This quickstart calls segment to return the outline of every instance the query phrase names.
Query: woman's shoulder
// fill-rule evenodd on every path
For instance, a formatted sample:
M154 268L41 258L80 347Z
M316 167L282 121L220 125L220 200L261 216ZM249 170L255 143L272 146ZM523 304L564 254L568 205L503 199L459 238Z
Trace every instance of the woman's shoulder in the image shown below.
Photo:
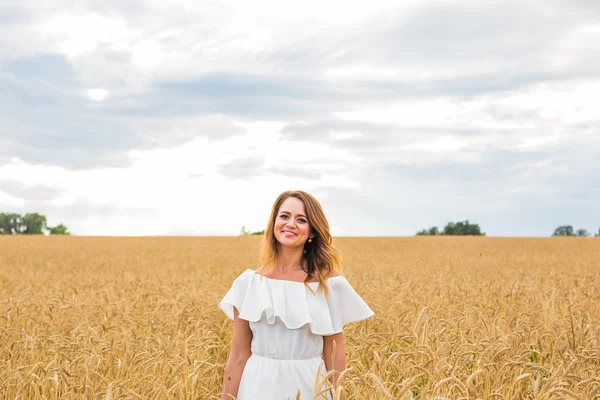
M239 284L248 283L249 281L255 273L255 271L249 268L242 272L237 275L233 281L233 285Z
M331 279L334 278L343 278L344 276L342 273L336 270L332 270L324 276L325 280L339 280L337 279Z

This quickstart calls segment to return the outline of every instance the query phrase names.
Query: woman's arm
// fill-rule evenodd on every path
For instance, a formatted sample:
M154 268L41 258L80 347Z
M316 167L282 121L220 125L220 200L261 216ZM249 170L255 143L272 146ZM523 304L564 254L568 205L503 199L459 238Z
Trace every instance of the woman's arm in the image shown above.
M343 333L340 332L333 335L323 337L324 341L323 353L324 357L325 366L328 371L334 370L334 372L330 378L330 380L335 390L337 387L337 383L339 375L345 368L345 353L343 339ZM335 353L335 357L334 359L333 351L334 341L336 346Z
M239 318L239 311L234 307L234 317L233 334L231 346L231 350L228 361L225 368L223 382L223 389L221 395L221 400L230 400L237 396L242 374L247 361L251 354L251 348L252 332L249 326L249 322Z

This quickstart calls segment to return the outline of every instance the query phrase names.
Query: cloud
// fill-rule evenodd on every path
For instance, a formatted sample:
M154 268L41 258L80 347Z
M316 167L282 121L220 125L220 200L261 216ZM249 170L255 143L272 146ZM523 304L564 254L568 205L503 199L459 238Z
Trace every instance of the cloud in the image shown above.
M143 149L176 145L201 136L205 137L220 138L239 133L239 128L217 114L198 116L159 118L152 113L133 116L125 119L112 116L102 107L97 107L90 91L82 89L71 66L64 57L55 55L42 55L31 58L14 60L0 64L0 81L5 89L0 95L1 115L4 127L0 135L3 145L0 149L0 161L8 162L13 157L40 164L64 166L73 169L124 166L131 164L127 154L134 149ZM36 118L26 118L27 113L34 113Z
M261 172L260 171L261 167L264 165L265 159L261 157L257 157L255 158L247 158L243 159L235 160L228 164L223 165L219 168L219 172L231 179L246 179L250 178L254 176L260 176Z
M271 173L276 175L280 175L287 178L299 178L312 181L317 181L322 177L323 173L320 169L316 170L309 170L305 168L301 167L271 167L266 170L267 173Z
M0 181L0 191L13 197L23 199L29 202L41 203L46 202L50 202L61 195L62 190L53 186L45 185L33 185L29 186L21 182L20 181Z
M25 10L21 8L14 6L10 6L0 5L0 23L5 24L16 25L25 23L29 22L30 18L30 14Z
M51 165L65 165L75 168L123 164L119 157L134 144L135 138L127 134L118 121L106 119L86 107L86 102L77 90L77 78L69 63L63 57L54 55L41 55L36 57L5 62L0 65L1 71L0 80L6 89L0 94L1 116L3 123L2 140L7 144L0 149L0 156L6 160L14 157ZM31 113L35 117L27 117Z

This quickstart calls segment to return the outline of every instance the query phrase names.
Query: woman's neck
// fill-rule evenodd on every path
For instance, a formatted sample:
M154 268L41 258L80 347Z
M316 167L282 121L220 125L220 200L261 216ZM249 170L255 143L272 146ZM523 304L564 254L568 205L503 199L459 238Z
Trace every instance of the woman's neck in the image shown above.
M274 268L280 273L284 274L302 269L303 259L302 261L303 249L301 248L287 248L279 246L278 250L277 257Z

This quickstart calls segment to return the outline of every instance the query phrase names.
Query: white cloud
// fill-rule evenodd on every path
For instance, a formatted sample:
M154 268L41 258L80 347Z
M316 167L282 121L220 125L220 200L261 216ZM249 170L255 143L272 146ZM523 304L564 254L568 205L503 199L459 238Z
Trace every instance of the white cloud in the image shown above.
M84 56L93 52L98 45L105 43L112 46L121 47L131 40L133 35L127 28L125 20L118 15L104 16L94 12L72 13L74 12L56 12L46 17L45 22L39 26L39 30L43 37L50 41L54 41L62 52L70 58L74 58Z
M581 32L592 35L595 35L600 34L600 25L596 24L597 25L588 25L582 26L579 28Z
M352 139L357 138L364 137L364 134L360 132L352 131L343 131L341 132L334 132L330 135L332 139L337 140Z
M0 204L2 204L10 207L19 208L24 206L26 202L22 199L9 195L0 191Z
M163 47L158 41L151 39L145 40L132 46L132 54L131 61L133 65L141 69L147 69L159 66L166 58Z
M560 133L549 134L549 135L527 138L520 144L516 147L520 149L536 148L552 143L557 142L561 137Z
M437 153L451 151L455 151L460 150L466 147L466 140L453 137L449 136L442 136L434 139L428 142L424 142L412 144L405 146L406 149L412 149L429 151Z
M100 102L104 101L108 96L108 92L104 89L98 88L94 88L96 89L92 89L88 90L87 94L91 99L95 101Z

